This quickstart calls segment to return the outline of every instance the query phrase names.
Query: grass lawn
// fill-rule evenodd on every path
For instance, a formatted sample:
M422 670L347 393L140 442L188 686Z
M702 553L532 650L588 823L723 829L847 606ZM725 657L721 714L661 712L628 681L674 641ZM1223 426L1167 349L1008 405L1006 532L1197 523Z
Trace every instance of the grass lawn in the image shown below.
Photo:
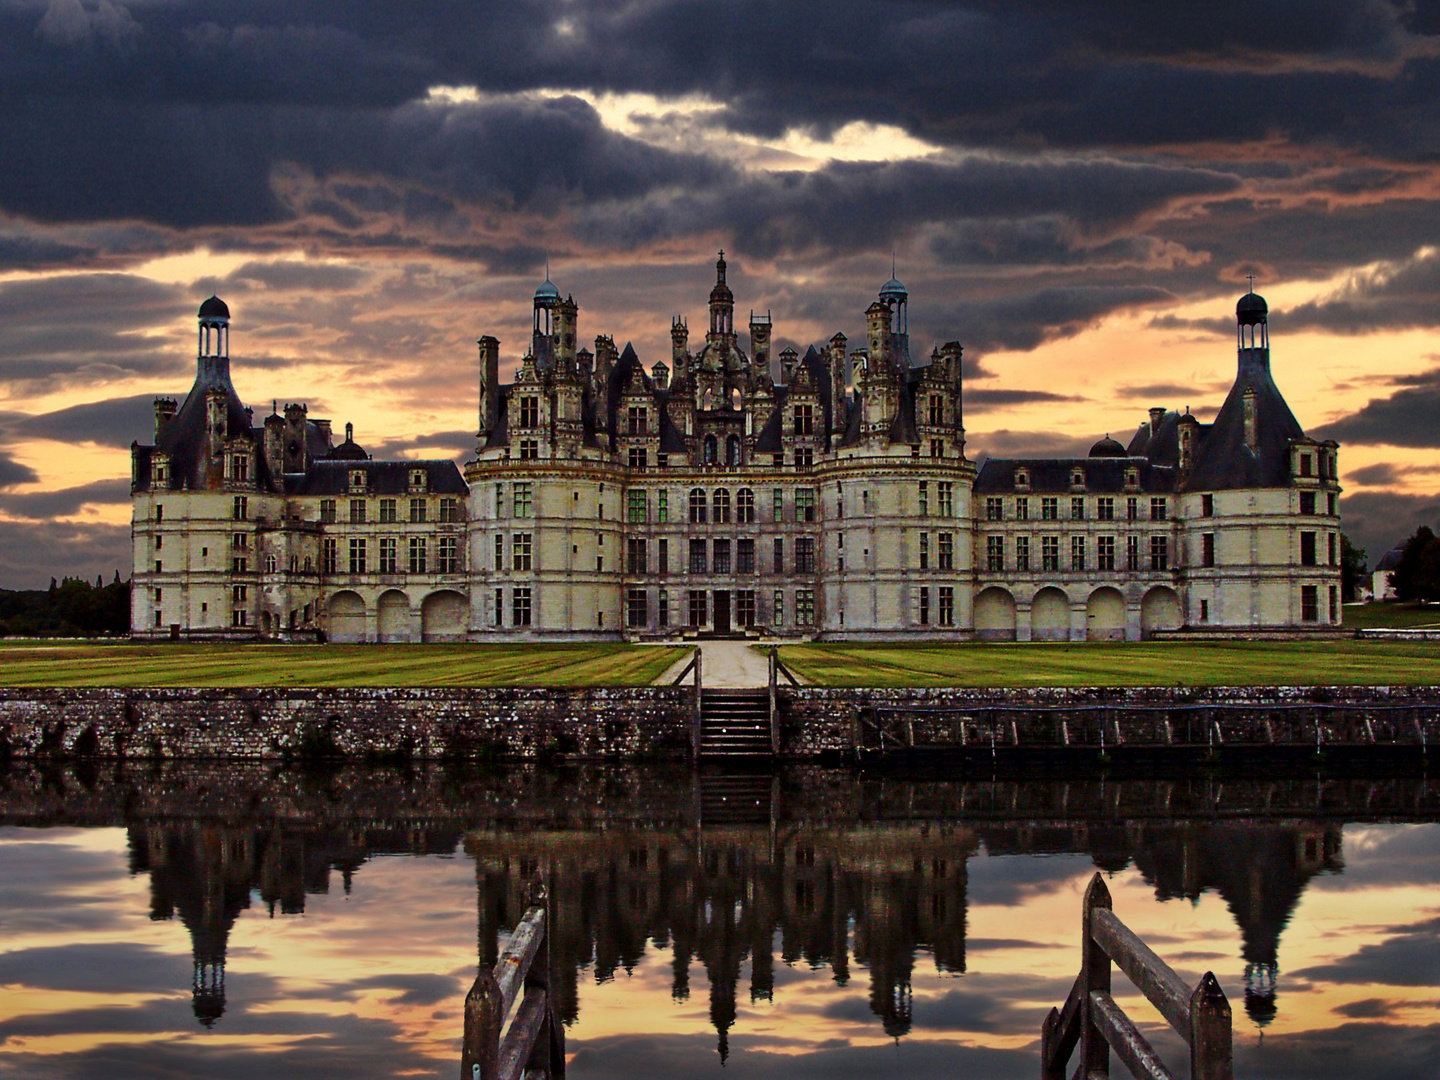
M1434 604L1423 605L1412 602L1381 602L1376 603L1345 605L1343 612L1344 626L1353 628L1440 629L1440 605Z
M784 664L816 685L839 687L1034 686L1405 685L1440 683L1440 642L1330 641L1322 642L1180 642L1044 644L870 645L813 644L783 647L780 654Z
M649 684L682 655L676 648L601 644L551 645L337 645L311 646L212 644L109 644L51 642L0 642L0 687L375 687L514 686L581 687Z

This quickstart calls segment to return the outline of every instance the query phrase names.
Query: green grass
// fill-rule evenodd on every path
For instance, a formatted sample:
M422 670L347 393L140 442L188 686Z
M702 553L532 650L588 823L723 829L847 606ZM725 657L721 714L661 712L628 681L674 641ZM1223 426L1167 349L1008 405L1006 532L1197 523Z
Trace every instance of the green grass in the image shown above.
M1433 604L1423 605L1412 602L1382 602L1365 604L1347 605L1343 612L1344 625L1348 628L1440 629L1440 605Z
M1424 685L1440 683L1440 642L1341 641L1317 642L1193 642L1036 644L882 645L815 644L783 647L780 655L785 664L815 685L839 687L944 687L1300 685Z
M335 645L317 646L190 644L135 645L51 642L7 642L0 646L0 687L443 687L540 686L568 688L649 684L682 655L674 648L601 644L553 645Z

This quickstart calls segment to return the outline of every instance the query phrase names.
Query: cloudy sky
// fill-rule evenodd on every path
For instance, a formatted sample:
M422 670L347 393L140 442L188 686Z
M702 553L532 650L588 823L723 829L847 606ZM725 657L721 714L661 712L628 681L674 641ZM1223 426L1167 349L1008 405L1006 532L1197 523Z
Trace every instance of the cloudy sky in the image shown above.
M1250 273L1270 303L1274 374L1306 431L1342 441L1345 530L1375 558L1419 524L1440 521L1440 1L1180 4L1030 0L892 3L659 0L399 4L158 0L0 0L0 587L43 586L51 575L105 573L128 565L128 444L151 439L153 396L184 394L193 376L195 308L214 290L230 303L236 389L263 415L273 401L307 400L312 415L351 422L372 454L461 457L473 449L475 338L493 332L512 366L528 333L529 297L545 271L580 304L580 333L633 341L646 365L667 355L672 313L701 328L716 248L726 248L739 315L770 310L781 345L863 334L863 311L895 264L911 295L912 339L965 344L969 453L1071 454L1108 432L1126 438L1152 405L1214 414L1234 374L1233 306Z

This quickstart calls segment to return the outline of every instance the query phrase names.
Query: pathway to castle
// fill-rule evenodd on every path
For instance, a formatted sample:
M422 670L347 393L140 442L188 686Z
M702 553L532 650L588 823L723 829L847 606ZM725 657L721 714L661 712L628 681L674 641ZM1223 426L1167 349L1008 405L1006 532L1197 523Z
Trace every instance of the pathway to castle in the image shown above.
M749 642L737 640L708 640L699 645L703 655L702 666L702 683L705 688L762 688L768 686L768 660L766 654L752 647ZM669 685L689 661L689 650L681 650L683 655L655 681L653 685Z

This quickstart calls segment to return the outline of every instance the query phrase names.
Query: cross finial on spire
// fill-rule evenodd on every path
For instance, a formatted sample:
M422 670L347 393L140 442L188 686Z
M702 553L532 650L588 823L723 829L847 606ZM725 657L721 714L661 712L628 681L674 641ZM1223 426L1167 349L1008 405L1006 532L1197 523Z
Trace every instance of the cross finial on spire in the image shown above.
M896 271L896 257L895 252L892 248L892 279L896 278L895 277Z
M1251 274L1247 274L1247 279L1249 283L1249 292L1253 294L1253 284L1255 276L1252 272Z
M548 282L550 281L550 268L549 263L548 252L547 251L545 262L546 273L545 277L545 281Z

